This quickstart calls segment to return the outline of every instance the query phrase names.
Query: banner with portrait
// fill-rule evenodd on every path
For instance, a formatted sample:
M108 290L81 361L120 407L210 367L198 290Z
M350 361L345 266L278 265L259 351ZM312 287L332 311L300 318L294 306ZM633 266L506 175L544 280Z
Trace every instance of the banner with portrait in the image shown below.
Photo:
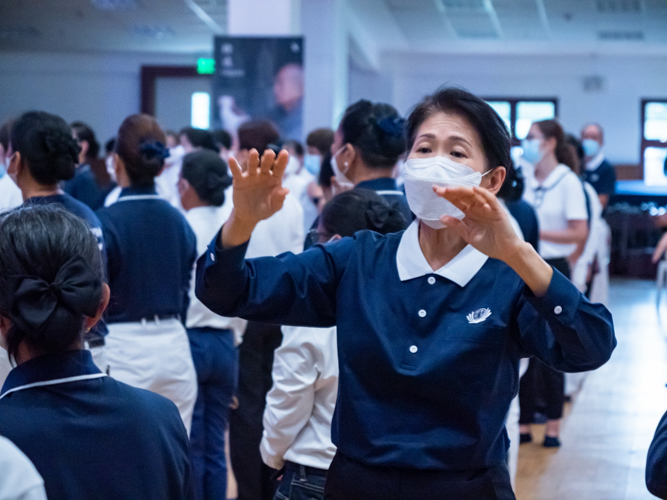
M304 83L303 60L303 37L243 37L221 36L215 38L215 63L216 71L213 78L213 126L227 130L235 139L239 125L252 119L268 119L277 126L283 140L291 139L302 140Z

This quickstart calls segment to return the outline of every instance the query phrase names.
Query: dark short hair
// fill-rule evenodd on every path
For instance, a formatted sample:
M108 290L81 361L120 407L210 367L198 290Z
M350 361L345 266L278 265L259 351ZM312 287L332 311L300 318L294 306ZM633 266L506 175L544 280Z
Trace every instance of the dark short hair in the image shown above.
M71 129L75 134L78 141L86 141L88 144L88 150L86 154L86 159L88 160L97 159L100 149L100 145L92 128L82 121L75 121L70 124Z
M102 258L96 238L84 220L68 212L57 204L44 205L32 205L18 208L0 215L0 299L0 314L10 319L22 314L13 299L16 276L41 279L48 283L53 283L62 266L73 258L80 257L97 282L90 300L100 303L104 278ZM77 339L81 339L85 317L83 313L59 304L37 331L18 327L16 319L7 336L9 359L15 359L20 344L25 341L32 349L46 354L66 351Z
M239 150L247 150L256 149L260 155L267 149L270 144L275 144L279 141L280 137L278 129L271 121L265 120L251 120L240 125L238 130L239 146Z
M309 147L313 147L317 149L321 155L323 155L330 151L331 147L334 142L334 131L329 128L318 128L309 133L306 140L306 145Z
M398 208L389 204L386 200L372 190L356 188L334 196L324 207L321 216L321 224L327 235L351 236L358 231L369 229L382 234L386 234L403 230L406 223L404 216Z
M221 159L219 155L212 151L206 150L200 150L185 155L183 159L181 175L193 188L201 200L207 204L213 206L222 206L225 200L225 190L232 184L232 180L228 173L227 165L225 161Z
M166 137L155 118L145 114L135 114L126 118L119 129L116 139L116 152L123 161L128 175L132 184L136 186L148 186L153 184L155 178L160 172L164 165L164 156L152 153L144 147L148 145L160 145L165 148Z
M289 140L283 143L283 147L292 147L294 150L297 156L303 156L305 152L303 145L301 142L294 140Z
M218 129L214 131L213 130L212 135L215 143L218 149L222 147L229 150L232 146L232 138L230 134L225 130L221 129Z
M51 186L65 180L71 179L75 173L80 149L76 141L72 136L70 127L62 117L40 111L31 111L20 116L13 125L11 131L11 144L13 151L20 153L21 157L27 164L31 175L39 184Z
M179 135L185 135L193 147L207 149L214 151L218 151L218 147L217 147L211 132L207 130L191 127L186 127L181 130Z
M455 114L463 118L475 129L481 140L483 150L487 163L487 170L500 166L505 167L509 173L513 166L510 153L510 134L504 122L488 103L476 96L462 89L453 87L445 87L426 97L413 109L408 118L406 127L408 152L412 150L420 126L431 116L438 113L448 113Z
M358 148L362 159L369 168L384 168L393 167L406 149L406 144L404 132L404 121L392 105L381 103L375 103L365 100L360 100L347 108L341 122L340 126L345 144L349 143Z
M318 176L318 183L321 187L330 188L331 186L331 179L334 175L334 173L331 164L331 160L332 156L330 151L326 151L322 156L320 164L320 170Z

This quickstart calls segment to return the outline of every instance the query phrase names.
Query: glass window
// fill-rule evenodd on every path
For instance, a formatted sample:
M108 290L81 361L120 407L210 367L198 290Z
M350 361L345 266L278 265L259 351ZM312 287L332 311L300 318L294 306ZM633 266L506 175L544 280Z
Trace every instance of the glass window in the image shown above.
M664 142L667 142L667 102L645 102L644 137L647 140L652 140Z
M555 118L555 103L551 101L525 101L517 103L515 137L520 140L525 138L529 130L532 123L536 121Z
M487 101L490 106L494 109L505 123L507 127L510 132L512 130L511 121L511 103L507 101Z
M648 147L644 149L644 155L643 159L644 163L644 180L646 185L667 185L667 172L665 171L667 167L667 148L653 147Z
M193 92L191 99L191 126L197 128L204 129L208 129L210 125L210 94L206 92Z

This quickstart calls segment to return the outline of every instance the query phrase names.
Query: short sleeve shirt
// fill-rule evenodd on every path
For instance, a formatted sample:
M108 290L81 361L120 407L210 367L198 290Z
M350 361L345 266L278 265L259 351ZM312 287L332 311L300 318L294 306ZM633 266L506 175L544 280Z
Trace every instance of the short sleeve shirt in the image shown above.
M530 179L524 192L524 199L533 206L537 214L540 231L562 231L568 229L568 222L574 220L588 220L588 212L583 186L579 178L566 166L560 163L541 184L533 178ZM541 240L539 243L540 255L546 259L566 258L576 250L576 244L564 244Z

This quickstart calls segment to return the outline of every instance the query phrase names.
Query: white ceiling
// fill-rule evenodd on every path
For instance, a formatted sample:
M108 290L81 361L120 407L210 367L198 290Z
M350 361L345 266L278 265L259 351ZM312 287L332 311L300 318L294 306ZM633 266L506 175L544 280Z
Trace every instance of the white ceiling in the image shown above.
M376 60L378 54L389 51L440 52L463 52L530 51L539 46L546 52L560 46L567 46L575 50L624 50L639 52L650 49L667 51L667 0L347 0L349 17L348 27L353 39L363 52L371 45ZM51 51L110 51L211 53L212 34L225 32L226 24L226 0L0 0L0 51L28 50Z

